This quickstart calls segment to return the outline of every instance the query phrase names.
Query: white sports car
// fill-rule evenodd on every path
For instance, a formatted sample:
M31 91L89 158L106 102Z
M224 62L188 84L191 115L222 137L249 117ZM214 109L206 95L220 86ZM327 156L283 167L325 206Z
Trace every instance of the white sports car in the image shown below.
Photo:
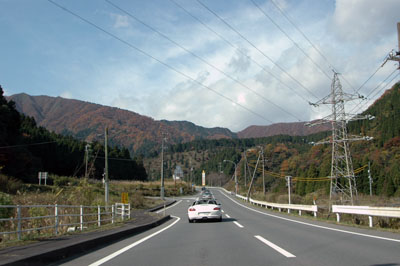
M221 205L219 204L214 200L197 199L188 209L188 219L189 223L191 223L197 220L206 220L211 219L215 220L222 221L222 218Z

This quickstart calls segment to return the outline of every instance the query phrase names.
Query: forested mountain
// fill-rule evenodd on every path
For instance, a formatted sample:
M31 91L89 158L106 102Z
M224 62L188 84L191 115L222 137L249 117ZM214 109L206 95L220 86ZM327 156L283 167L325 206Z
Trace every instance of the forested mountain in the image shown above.
M227 129L221 128L205 128L186 121L157 121L149 117L145 116L129 111L76 100L45 96L32 96L25 94L18 94L7 97L16 103L17 110L28 116L34 117L39 125L57 133L65 135L69 135L86 141L99 140L98 134L103 134L106 125L110 130L110 144L123 146L128 148L133 154L140 154L147 155L153 151L158 150L162 139L162 134L166 134L172 143L178 143L190 141L199 138L215 139L216 138L235 138L236 134Z
M70 176L83 176L85 172L84 159L85 149L86 143L69 136L65 136L50 132L43 127L37 126L34 119L18 113L15 106L14 102L6 100L3 96L3 91L0 85L0 169L1 173L8 175L27 182L37 182L37 173L40 171L45 171L52 174ZM147 175L142 163L141 159L132 160L129 152L127 148L120 148L116 147L109 147L109 175L111 179L145 180ZM97 142L93 142L88 153L88 164L89 176L92 178L101 179L104 167L104 146Z
M16 109L26 115L35 118L38 125L60 134L72 136L85 141L100 140L99 135L103 134L105 125L110 129L110 144L123 146L128 148L132 154L148 156L159 152L163 133L167 136L171 144L178 144L200 139L225 139L246 138L263 137L286 134L293 136L302 136L326 130L326 127L318 127L308 128L302 123L283 123L267 126L252 126L236 134L225 128L218 127L212 128L201 127L187 121L171 121L163 120L159 121L133 112L86 102L58 97L40 96L32 96L25 94L16 94L7 98L16 102Z

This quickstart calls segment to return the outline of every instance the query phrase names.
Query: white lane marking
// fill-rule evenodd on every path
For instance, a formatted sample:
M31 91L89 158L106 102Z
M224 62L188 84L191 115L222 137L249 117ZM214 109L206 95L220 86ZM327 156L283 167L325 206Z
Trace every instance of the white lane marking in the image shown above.
M361 236L378 239L396 242L400 242L400 240L399 239L395 239L383 237L354 232L340 229L332 228L324 226L317 225L299 221L270 214L259 211L246 206L240 203L239 203L232 199L224 193L221 192L222 194L235 203L243 207L258 213L268 216L288 221L309 226L328 230L340 232L350 234Z
M228 218L232 218L227 214L224 215Z
M222 213L224 213L224 210L221 210Z
M135 242L111 254L102 259L95 262L89 265L90 266L97 266L102 264L116 257L121 254L138 245L149 239L166 230L176 224L180 219L181 218L174 216L170 216L172 217L178 219L168 226L154 233Z
M232 222L238 226L238 227L243 228L243 226L237 222L236 221Z
M258 235L257 235L254 237L260 240L260 241L274 249L283 255L289 258L293 257L297 257L296 256L287 251L271 242L262 237Z
M183 201L181 200L180 200L174 204L170 206L165 208L165 210L166 210L173 207L177 205L181 202ZM164 208L161 209L155 212L158 213L165 211L164 210Z
M186 200L186 202L189 202L189 200Z

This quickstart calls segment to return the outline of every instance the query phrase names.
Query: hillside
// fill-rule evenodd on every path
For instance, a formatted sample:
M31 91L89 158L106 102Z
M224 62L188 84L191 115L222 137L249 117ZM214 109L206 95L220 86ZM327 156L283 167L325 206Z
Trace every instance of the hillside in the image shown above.
M329 130L332 128L328 124L311 127L305 125L306 122L294 122L292 123L278 123L266 126L250 126L243 130L237 133L239 138L258 138L279 135L300 136L304 136L320 132Z
M232 138L237 136L229 130L222 128L206 128L197 126L192 123L184 121L168 121L164 120L160 121L129 111L76 100L45 96L32 96L25 94L16 94L7 98L13 100L16 104L17 110L28 116L34 117L38 124L52 131L65 135L70 135L79 139L88 141L97 140L101 141L106 125L110 130L110 144L128 147L132 153L141 154L148 154L152 151L157 150L161 141L162 133L166 133L170 143L176 143L187 142L199 138L207 138L211 139L220 138Z

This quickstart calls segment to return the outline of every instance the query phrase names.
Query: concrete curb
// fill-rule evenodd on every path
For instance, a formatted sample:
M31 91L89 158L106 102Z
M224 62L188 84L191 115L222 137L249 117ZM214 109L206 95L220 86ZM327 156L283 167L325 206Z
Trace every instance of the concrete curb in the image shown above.
M105 243L110 244L117 241L143 232L162 224L170 219L169 215L150 223L126 229L126 227L118 228L114 230L104 231L99 233L94 236L90 236L85 239L78 240L74 243L60 247L57 247L51 250L40 250L40 247L35 250L34 255L30 255L11 261L12 259L8 261L4 261L5 263L0 262L0 265L44 265L56 262L66 258L78 255L91 250L105 246ZM66 237L60 237L61 242Z
M161 204L157 206L150 209L145 210L149 212L154 212L163 208L164 208L164 204ZM175 203L176 201L177 200L173 200L165 204L166 208L167 207Z

